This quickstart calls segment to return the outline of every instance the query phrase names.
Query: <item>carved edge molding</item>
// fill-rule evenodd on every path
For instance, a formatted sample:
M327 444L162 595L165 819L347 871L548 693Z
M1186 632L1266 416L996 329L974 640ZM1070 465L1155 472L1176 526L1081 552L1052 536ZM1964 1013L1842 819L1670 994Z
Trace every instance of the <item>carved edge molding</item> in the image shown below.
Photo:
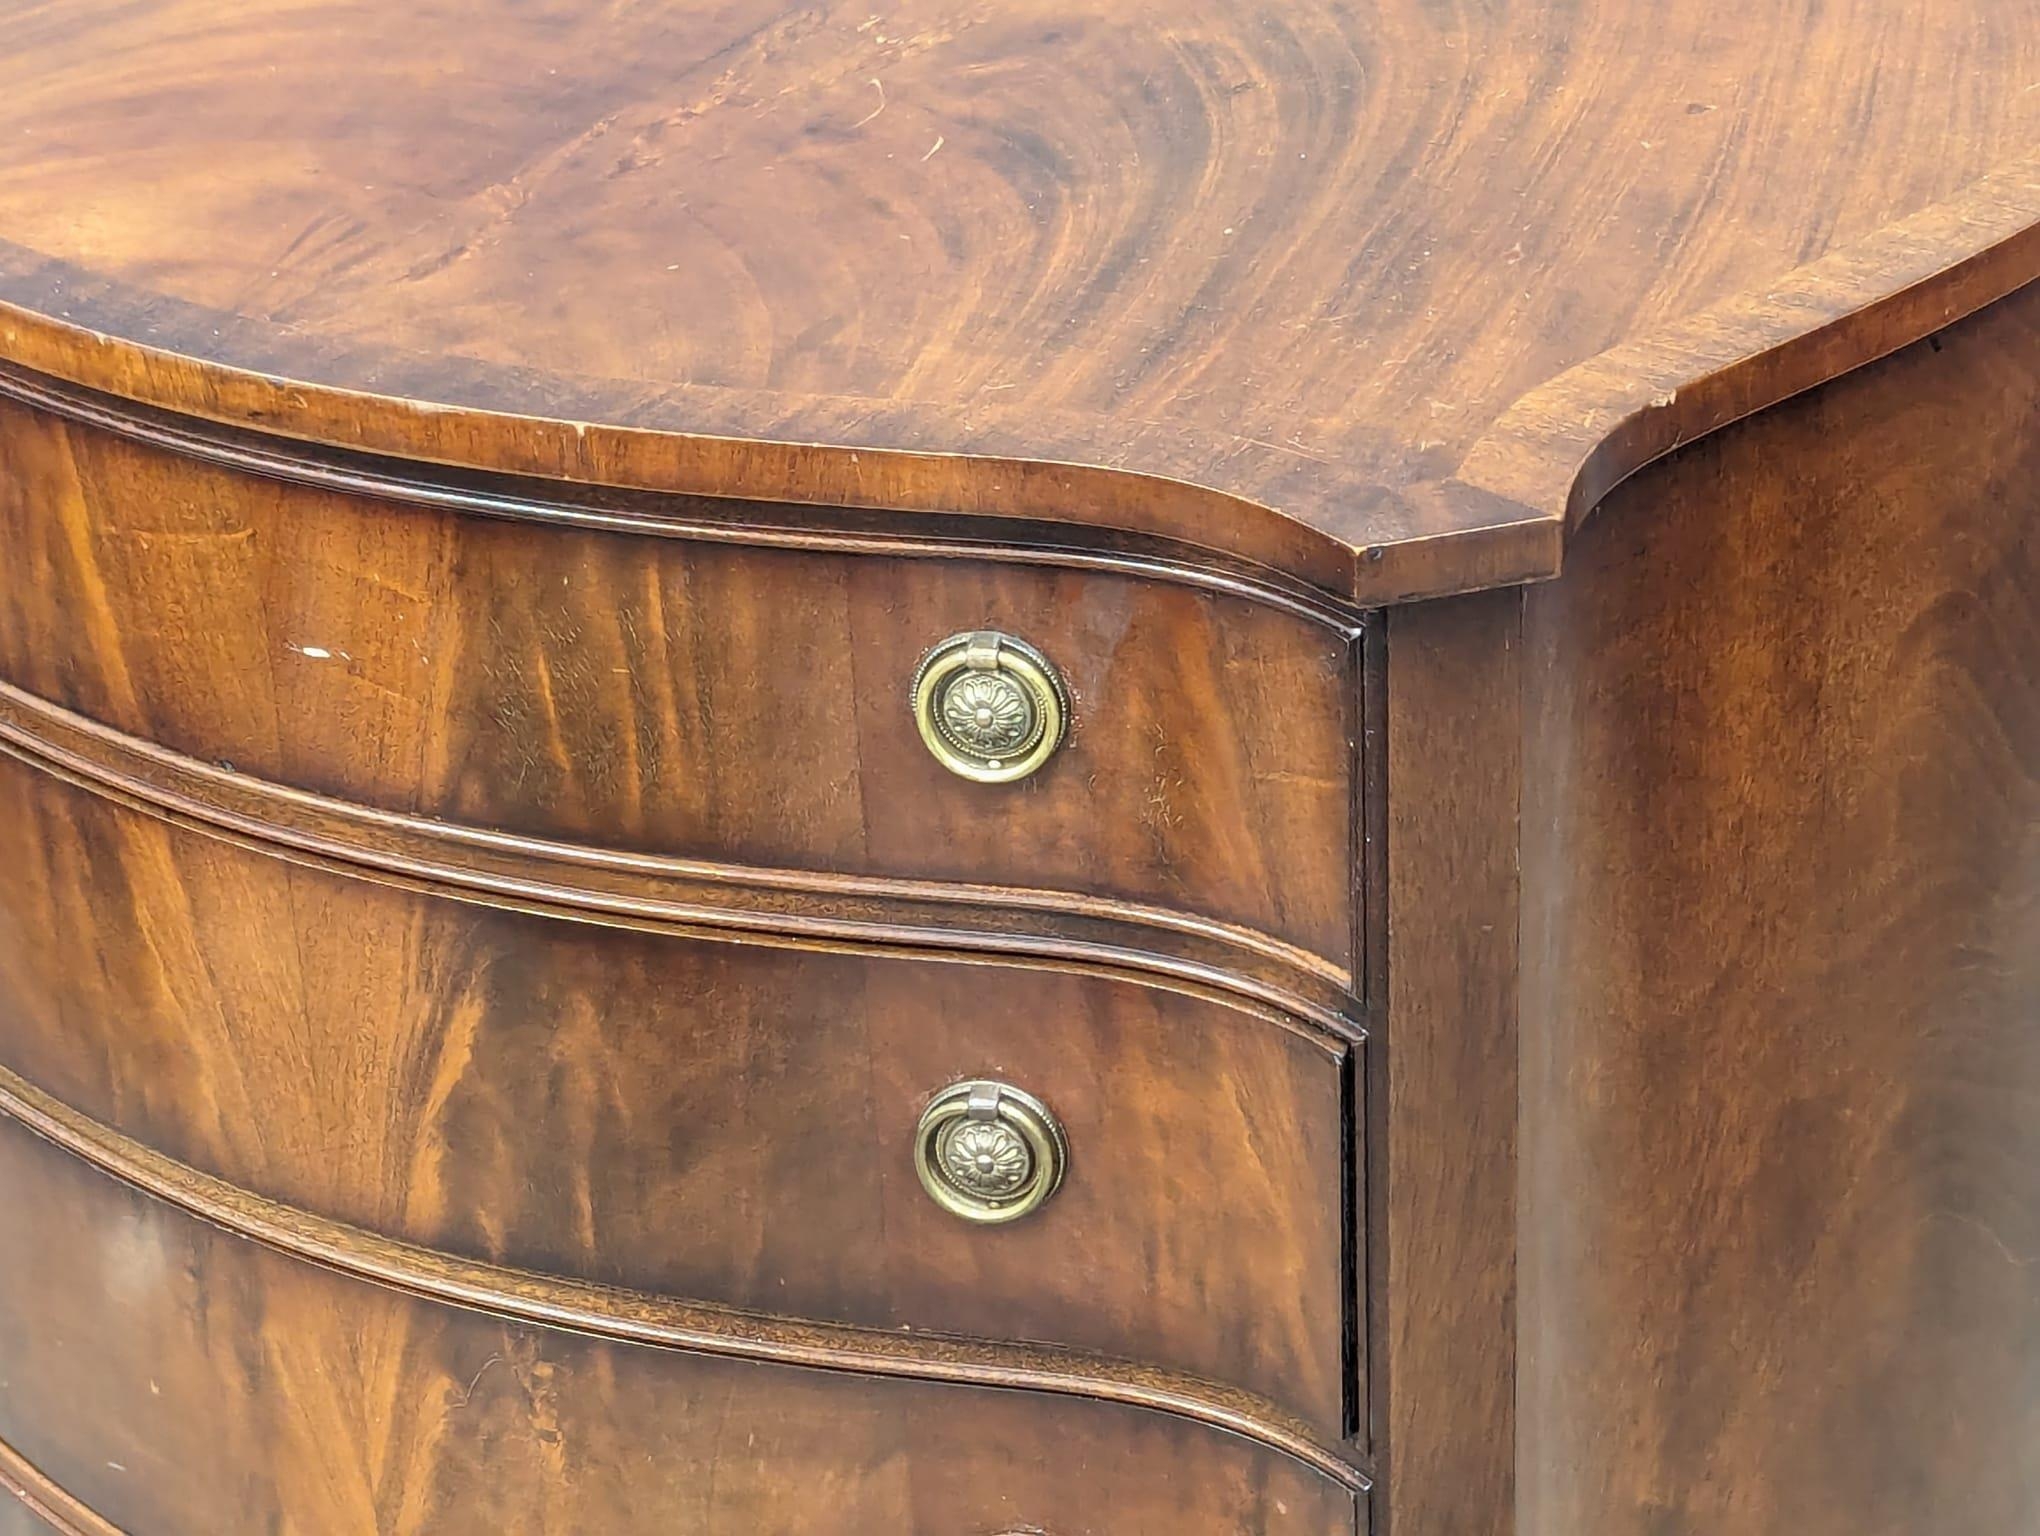
M412 458L284 435L274 429L275 410L245 413L264 425L251 428L172 410L10 364L0 346L0 397L87 427L228 471L403 505L651 537L906 558L963 559L1084 569L1191 586L1265 605L1349 639L1358 637L1364 614L1272 566L1199 546L1173 535L1122 531L1113 547L1085 549L1070 542L1080 529L1034 518L926 512L914 518L911 531L886 524L883 509L816 505L652 489L636 484L548 478L526 467L505 470L435 458ZM59 325L0 302L0 343L8 339L7 324ZM313 391L291 386L292 399Z
M0 1068L0 1111L40 1138L165 1205L290 1257L418 1298L548 1329L566 1330L627 1343L811 1369L1093 1398L1161 1412L1242 1436L1289 1456L1359 1494L1371 1489L1369 1472L1267 1400L1191 1376L1073 1350L886 1331L768 1316L472 1261L375 1234L272 1201L166 1157L59 1102L6 1068ZM90 1536L108 1527L79 1527Z
M28 1509L30 1513L62 1536L123 1536L127 1534L76 1499L5 1441L0 1439L0 1496L12 1496Z
M454 899L595 923L673 932L714 940L912 954L966 962L979 952L1016 966L1098 971L1218 1001L1337 1050L1365 1039L1365 1030L1345 1015L1349 974L1319 957L1259 933L1186 914L1064 893L749 868L547 841L362 806L208 764L120 732L0 681L0 752L90 792L190 830L310 866Z

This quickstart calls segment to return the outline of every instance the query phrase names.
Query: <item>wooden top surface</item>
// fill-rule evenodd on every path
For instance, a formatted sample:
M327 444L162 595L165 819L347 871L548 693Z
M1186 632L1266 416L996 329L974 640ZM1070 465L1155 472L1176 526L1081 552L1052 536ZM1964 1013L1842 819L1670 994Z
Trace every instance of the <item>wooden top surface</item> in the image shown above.
M1184 535L1369 600L1549 574L1565 517L1662 448L1906 341L2040 274L2040 0L956 0L482 5L471 0L0 0L0 302L0 356L95 387L310 438L677 489L924 510L1051 517ZM429 414L233 392L210 365L433 404L688 435L678 440L472 425L454 445ZM85 342L70 325L199 360L198 369ZM1014 460L1096 467L1154 478L1053 471Z

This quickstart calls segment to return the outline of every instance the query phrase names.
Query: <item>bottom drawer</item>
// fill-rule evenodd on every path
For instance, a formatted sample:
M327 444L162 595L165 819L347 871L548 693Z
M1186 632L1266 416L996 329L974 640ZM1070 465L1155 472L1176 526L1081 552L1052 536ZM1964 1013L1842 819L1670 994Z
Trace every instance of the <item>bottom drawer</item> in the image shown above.
M793 1533L984 1536L994 1533L1351 1536L1360 1518L1352 1492L1280 1452L1213 1428L1136 1407L1022 1391L925 1383L686 1354L518 1324L346 1278L231 1235L135 1191L0 1116L0 1389L0 1443L128 1536L398 1536L723 1536Z

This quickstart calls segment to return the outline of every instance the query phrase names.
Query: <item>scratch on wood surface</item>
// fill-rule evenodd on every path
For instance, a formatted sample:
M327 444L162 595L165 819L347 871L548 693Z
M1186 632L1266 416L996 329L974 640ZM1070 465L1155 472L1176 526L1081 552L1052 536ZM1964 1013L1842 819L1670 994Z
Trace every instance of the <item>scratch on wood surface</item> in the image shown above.
M463 1408L468 1406L481 1379L494 1366L502 1362L502 1355L492 1353L470 1380L455 1407Z
M878 92L879 101L877 106L868 114L852 126L859 129L871 122L885 110L887 104L886 95L882 82L876 78L871 78L868 83Z

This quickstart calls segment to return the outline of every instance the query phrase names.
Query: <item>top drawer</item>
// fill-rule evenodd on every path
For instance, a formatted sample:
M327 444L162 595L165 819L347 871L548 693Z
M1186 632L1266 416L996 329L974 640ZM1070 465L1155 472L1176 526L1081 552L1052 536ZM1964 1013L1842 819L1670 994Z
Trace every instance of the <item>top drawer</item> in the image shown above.
M1102 569L724 543L491 517L277 482L0 402L0 545L10 553L0 600L0 678L191 756L375 806L532 835L751 866L1039 888L1177 909L1275 937L1350 972L1355 704L1351 641L1337 626L1246 596ZM974 783L938 763L918 732L908 696L922 656L946 636L999 629L1037 646L1065 679L1072 704L1069 738L1040 771L1015 783Z

